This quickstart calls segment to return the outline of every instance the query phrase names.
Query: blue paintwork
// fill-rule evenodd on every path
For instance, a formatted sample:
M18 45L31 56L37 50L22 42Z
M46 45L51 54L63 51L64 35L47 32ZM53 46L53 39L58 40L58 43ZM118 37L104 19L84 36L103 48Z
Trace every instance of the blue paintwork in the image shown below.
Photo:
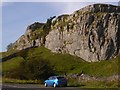
M46 80L43 82L47 84L47 86L53 86L55 82L56 86L67 86L67 81L64 77L58 76L52 76L50 77Z

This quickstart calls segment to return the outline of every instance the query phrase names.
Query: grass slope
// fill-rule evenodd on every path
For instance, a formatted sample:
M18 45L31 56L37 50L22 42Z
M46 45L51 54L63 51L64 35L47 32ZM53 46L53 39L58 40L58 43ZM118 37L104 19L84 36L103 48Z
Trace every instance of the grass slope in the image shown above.
M50 61L51 64L54 65L54 69L58 72L55 72L60 75L61 74L65 74L65 73L69 74L74 73L72 74L76 73L80 73L83 72L83 73L95 76L110 76L116 74L118 74L118 64L119 62L117 61L120 61L120 57L117 58L113 60L102 61L100 62L89 63L84 61L80 58L73 56L72 56L68 54L57 54L53 53L49 50L43 47L39 47L37 48L33 48L26 51L27 55L27 58L33 58L35 57L39 59L41 57L49 61ZM22 57L18 56L16 57L15 57L2 63L3 72L5 72L17 67L19 64L23 59ZM7 53L4 53L4 55L7 55ZM9 52L8 53L9 55Z

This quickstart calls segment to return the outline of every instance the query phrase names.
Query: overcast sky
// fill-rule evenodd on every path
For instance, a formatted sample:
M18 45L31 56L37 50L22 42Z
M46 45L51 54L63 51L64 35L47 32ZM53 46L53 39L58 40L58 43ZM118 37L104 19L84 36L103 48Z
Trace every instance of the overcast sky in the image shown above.
M2 33L2 42L0 42L0 49L1 47L0 51L5 51L8 44L13 43L22 35L25 33L27 26L35 22L46 22L46 20L50 17L55 15L58 16L62 14L68 14L74 12L74 11L79 9L90 4L93 4L93 2L72 2L73 1L73 0L71 0L71 2L31 2L30 1L30 0L24 0L25 1L29 1L30 2L11 2L16 0L4 0L4 1L1 6L1 3L0 5L0 9L2 6L2 16L0 14L0 17L2 17L2 24L1 23L0 21L0 25L2 25L2 32L3 33L0 32L1 35ZM116 5L119 0L117 0L114 2L112 2L116 0L109 0L109 3ZM100 2L96 2L99 3L103 3L103 0ZM94 1L99 1L97 0L91 0ZM33 1L37 1L39 0L35 0ZM60 0L62 1L64 0ZM76 1L78 0L74 0ZM106 0L106 2L108 1ZM45 1L47 0L44 0ZM87 0L84 0L85 1ZM0 19L1 21L1 18Z

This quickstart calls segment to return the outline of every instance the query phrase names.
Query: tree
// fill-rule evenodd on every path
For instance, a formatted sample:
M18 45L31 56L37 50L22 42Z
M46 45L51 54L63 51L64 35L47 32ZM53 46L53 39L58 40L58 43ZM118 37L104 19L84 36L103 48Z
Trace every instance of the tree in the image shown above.
M13 45L13 43L9 43L11 44L7 45L7 48L6 48L8 52L12 47Z
M49 63L50 62L46 60L41 58L37 58L33 57L34 58L30 58L27 60L23 60L18 67L15 68L10 71L9 72L8 74L7 72L5 76L9 78L19 79L30 80L37 80L35 79L39 80L43 80L48 78L49 76L54 75L54 73L53 66Z
M26 60L28 55L29 49L23 49L25 50L21 50L21 51L17 53L17 56L19 56L23 58L25 60Z
M51 27L52 20L57 16L52 16L54 17L49 17L51 18L47 19L47 21L43 28L44 31L50 31Z
M51 29L51 25L52 21L56 16L52 16L54 17L50 17L49 20L48 18L46 23L43 27L43 44L45 44L46 38L45 38L47 34L48 34Z

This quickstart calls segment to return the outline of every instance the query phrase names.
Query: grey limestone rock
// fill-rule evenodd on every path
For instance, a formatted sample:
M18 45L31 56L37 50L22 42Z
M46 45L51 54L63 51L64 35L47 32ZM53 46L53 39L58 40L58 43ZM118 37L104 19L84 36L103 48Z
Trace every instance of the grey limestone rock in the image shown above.
M68 20L63 22L62 20L57 22L53 27L55 28L46 36L46 40L45 47L49 49L54 52L59 53L67 53L80 57L89 62L95 62L97 61L110 59L116 57L120 52L120 12L119 8L111 5L98 4L92 5L91 5L77 11L72 14L68 17ZM59 24L62 24L62 26L63 27L59 28L61 25ZM82 12L81 14L79 13ZM65 28L68 27L70 28Z
M80 57L86 61L90 62L94 62L114 58L118 55L120 54L120 7L115 6L106 4L94 4L83 8L69 15L62 15L55 19L51 24L51 29L44 38L43 38L42 34L45 34L40 32L43 32L41 31L37 31L36 29L41 27L44 24L36 23L35 23L28 27L26 33L22 36L14 43L14 47L18 50L21 50L27 48L36 46L40 46L42 45L49 49L53 52L58 53L68 53L72 55Z

